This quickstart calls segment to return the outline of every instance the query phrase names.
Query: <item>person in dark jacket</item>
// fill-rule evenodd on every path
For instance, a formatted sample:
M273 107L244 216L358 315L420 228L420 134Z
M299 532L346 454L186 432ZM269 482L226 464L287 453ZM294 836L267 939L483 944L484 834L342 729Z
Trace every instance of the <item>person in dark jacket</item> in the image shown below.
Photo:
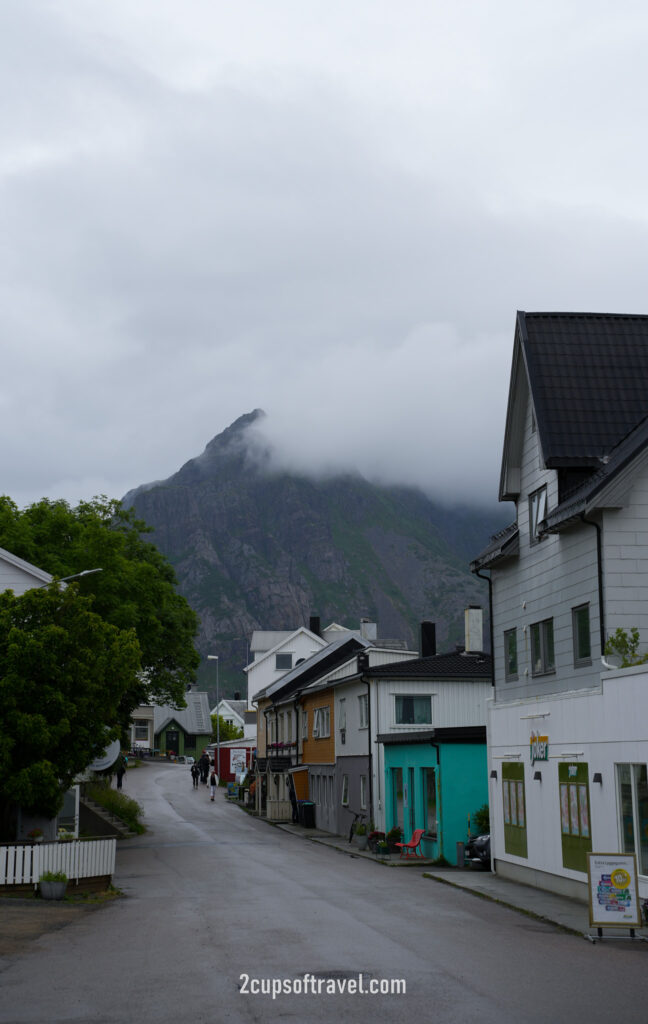
M191 773L193 784L193 788L198 788L199 783L200 771L199 766L195 763L191 765Z

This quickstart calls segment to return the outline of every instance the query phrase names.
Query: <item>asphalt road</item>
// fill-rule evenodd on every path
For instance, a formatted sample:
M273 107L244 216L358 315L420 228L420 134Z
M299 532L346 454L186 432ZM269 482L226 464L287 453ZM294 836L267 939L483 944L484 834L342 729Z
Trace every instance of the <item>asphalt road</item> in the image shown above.
M91 913L72 915L52 930L10 952L0 961L0 1022L130 1024L292 1021L429 1021L438 1024L560 1024L568 1022L646 1024L646 945L594 945L501 907L423 878L418 869L396 870L291 835L255 819L225 801L222 792L212 804L205 786L193 791L188 770L177 765L150 765L128 772L124 788L143 804L149 832L138 839L119 843L116 882L126 896ZM385 987L405 982L406 993L384 994ZM382 994L350 991L355 987L382 989Z

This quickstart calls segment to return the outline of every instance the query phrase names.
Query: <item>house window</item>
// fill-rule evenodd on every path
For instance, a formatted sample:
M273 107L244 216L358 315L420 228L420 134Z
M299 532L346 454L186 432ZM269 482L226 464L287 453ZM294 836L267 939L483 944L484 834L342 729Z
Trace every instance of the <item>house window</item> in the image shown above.
M308 740L308 710L303 710L301 714L301 736L302 740Z
M395 725L416 725L431 724L431 700L430 696L395 696Z
M359 727L362 729L368 727L368 694L363 694L358 696L359 708Z
M525 858L528 856L527 847L527 838L524 769L523 764L511 763L502 763L502 787L505 851L513 855Z
M185 737L185 744L184 742L185 751L190 750L196 750L197 738L195 734L186 734Z
M436 835L437 831L436 781L435 767L425 767L421 769L422 776L421 780L424 799L423 810L423 826L426 832Z
M292 669L292 663L293 657L292 653L279 653L275 655L275 669L286 671Z
M619 832L620 832L622 853L636 853L639 874L648 876L648 837L646 833L646 824L648 820L648 783L647 768L645 764L617 764Z
M539 526L546 515L547 509L547 488L546 485L529 495L529 529L530 543L535 544L540 541Z
M346 702L345 698L341 698L339 702L339 726L340 730L346 729Z
M347 773L342 776L342 789L341 804L344 806L348 806L349 800L349 777Z
M360 779L360 808L365 811L367 807L367 777L361 774Z
M585 665L591 665L590 613L588 603L572 609L573 648L574 652L574 665L577 667Z
M531 625L531 641L532 675L538 676L554 672L555 668L553 621L552 618Z
M325 738L330 736L330 708L326 707L314 709L313 738Z
M506 680L518 680L517 643L517 630L514 628L504 632L505 666L505 676Z
M134 736L136 740L140 740L148 741L149 737L149 721L145 719L143 720L134 720L135 731Z

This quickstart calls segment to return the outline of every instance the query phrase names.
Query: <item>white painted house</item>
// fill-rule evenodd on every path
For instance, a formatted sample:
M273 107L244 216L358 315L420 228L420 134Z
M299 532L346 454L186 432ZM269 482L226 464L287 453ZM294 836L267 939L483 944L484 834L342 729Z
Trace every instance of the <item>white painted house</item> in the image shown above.
M11 590L19 597L28 590L46 585L54 579L52 575L14 555L5 549L0 548L0 591Z
M645 666L617 670L602 656L606 640L617 629L639 628L644 652L648 643L648 317L593 314L521 314L517 316L499 497L515 504L515 522L495 537L470 568L491 581L495 686L487 724L492 844L496 872L518 880L586 900L587 852L632 852L637 856L640 895L648 898L648 673Z

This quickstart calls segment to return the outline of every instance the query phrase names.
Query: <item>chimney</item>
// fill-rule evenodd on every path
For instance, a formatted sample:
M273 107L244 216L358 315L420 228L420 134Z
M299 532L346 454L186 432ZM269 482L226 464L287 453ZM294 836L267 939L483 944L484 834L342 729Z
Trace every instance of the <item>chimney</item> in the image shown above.
M374 622L366 618L362 618L360 622L360 630L362 639L369 641L375 641L377 638L377 624Z
M420 649L422 658L428 657L436 655L436 630L435 623L428 621L422 621L420 628Z
M465 611L465 649L466 653L483 651L483 609L479 606L469 606Z
M234 694L234 700L239 701L241 698L240 692L238 691L237 690Z
M321 636L320 617L318 616L310 616L309 625L309 630L317 636Z

